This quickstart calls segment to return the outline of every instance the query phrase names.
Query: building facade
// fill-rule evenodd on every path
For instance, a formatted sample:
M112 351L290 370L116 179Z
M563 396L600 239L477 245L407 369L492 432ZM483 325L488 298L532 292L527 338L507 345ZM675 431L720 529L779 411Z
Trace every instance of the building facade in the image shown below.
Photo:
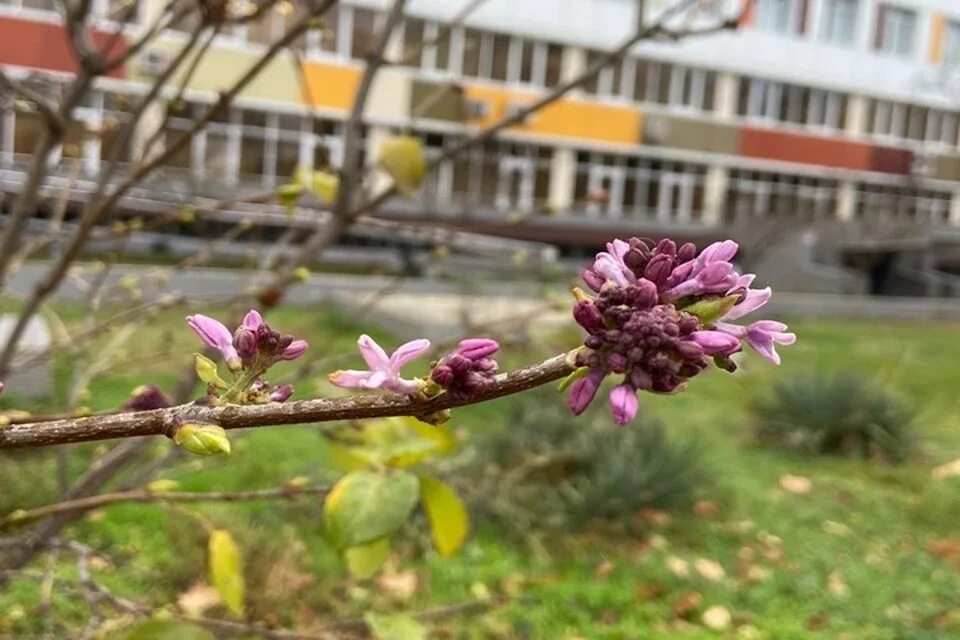
M960 4L954 0L757 0L738 31L669 42L644 42L593 80L485 144L440 167L413 201L392 203L398 213L442 220L470 220L473 228L588 247L615 228L633 232L680 231L709 236L735 221L774 217L791 221L895 221L927 227L960 225ZM639 21L636 0L489 0L440 40L441 29L464 5L450 0L411 0L407 17L386 52L392 63L379 74L369 99L365 132L368 151L393 130L408 130L423 138L429 153L438 153L578 74L633 33ZM241 95L232 109L169 161L170 169L193 186L262 189L286 182L298 167L338 166L342 150L341 134L385 0L346 0L294 45L298 56L280 55ZM146 118L134 141L118 141L109 134L129 115L130 99L142 93L184 43L196 17L187 18L100 83L88 102L75 111L68 150L85 176L95 177L104 158L153 151L181 130L256 60L301 9L283 0L261 21L233 27L217 37L188 83L183 103L156 106L173 110L169 118ZM0 0L0 61L11 73L26 74L38 69L69 75L74 66L53 0ZM31 154L41 120L24 104L6 99L0 112L0 169L18 167ZM133 40L164 5L162 0L139 0L116 47ZM102 29L93 39L106 42L128 2L93 0ZM740 0L705 2L693 25L737 14ZM645 0L647 18L655 18L671 0Z

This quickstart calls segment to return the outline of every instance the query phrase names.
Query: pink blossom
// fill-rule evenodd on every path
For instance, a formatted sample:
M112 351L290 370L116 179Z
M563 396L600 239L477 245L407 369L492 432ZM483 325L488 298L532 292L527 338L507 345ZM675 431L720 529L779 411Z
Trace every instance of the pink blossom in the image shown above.
M305 352L309 346L306 340L300 339L292 341L281 353L279 357L283 360L293 360L297 358Z
M219 351L231 369L239 369L242 365L241 360L233 343L233 336L227 327L218 321L202 314L197 314L186 317L188 324L201 338L207 345Z
M343 370L332 373L328 377L331 383L340 387L370 389L382 388L400 394L410 394L418 388L417 382L400 378L400 367L429 351L430 343L427 339L413 340L402 345L390 356L369 336L363 335L357 340L360 351L370 370Z
M610 393L610 404L615 423L618 425L623 426L630 422L636 417L639 406L639 402L636 390L630 385L625 383L615 386Z

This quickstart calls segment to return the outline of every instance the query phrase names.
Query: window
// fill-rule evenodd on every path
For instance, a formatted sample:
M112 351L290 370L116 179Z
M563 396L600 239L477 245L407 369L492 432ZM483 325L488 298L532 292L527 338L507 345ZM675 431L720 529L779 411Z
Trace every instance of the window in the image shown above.
M912 55L915 49L915 45L917 26L917 14L913 11L882 4L878 9L878 14L875 38L875 47L878 51L902 57L908 57Z
M955 146L957 142L959 115L955 112L933 109L918 105L912 105L876 99L870 103L870 116L868 122L868 132L875 135L890 138Z
M804 220L815 220L830 218L836 209L838 184L834 180L741 169L733 169L730 173L729 184L726 196L726 219L731 222L742 221L750 217L774 216Z
M846 102L846 95L842 93L754 78L741 84L738 106L738 115L753 119L832 129L841 129L845 118Z
M856 36L857 17L859 6L859 0L825 0L822 17L822 23L820 31L820 40L828 43L842 45L850 45L854 43Z
M370 56L374 48L375 34L375 13L370 10L357 7L353 7L353 14L351 56L356 59L365 59Z
M801 11L805 9L805 3L794 0L756 0L756 24L758 28L768 31L785 34L797 33L801 31L802 19Z
M946 28L944 49L943 64L946 67L955 67L960 66L960 22L951 21L947 24Z

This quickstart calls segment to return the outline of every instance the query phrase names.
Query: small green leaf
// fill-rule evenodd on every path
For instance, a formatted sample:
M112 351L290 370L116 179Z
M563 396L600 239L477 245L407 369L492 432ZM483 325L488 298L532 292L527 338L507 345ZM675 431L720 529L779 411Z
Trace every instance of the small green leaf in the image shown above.
M347 548L344 553L345 561L351 575L356 578L363 579L369 578L379 570L386 561L390 553L390 542L388 538L383 537L366 544Z
M394 136L384 141L380 146L378 154L378 161L380 165L393 179L399 192L404 195L409 196L419 187L426 170L426 165L423 146L419 138L411 136Z
M150 619L138 623L119 636L111 636L125 640L216 640L211 633L200 627L183 621L168 619Z
M245 585L240 551L229 532L224 530L214 530L210 537L208 546L209 556L209 570L211 583L217 590L222 601L230 611L238 616L242 616L244 609Z
M149 492L156 493L162 493L174 491L181 485L178 481L171 479L166 479L162 478L150 482L146 487Z
M216 363L201 354L197 353L195 356L195 370L199 379L205 383L220 389L227 389L228 385L219 375Z
M424 625L408 615L380 615L372 613L368 613L363 617L373 635L376 640L427 640L427 629Z
M201 456L208 456L222 453L229 454L231 450L231 446L225 430L216 424L187 423L179 426L174 434L173 439L176 444L191 453Z
M428 517L435 546L440 554L445 556L453 553L461 547L466 538L469 527L469 520L467 511L459 498L451 488L438 480L428 476L419 476L420 496Z
M589 373L590 369L589 367L579 367L560 382L557 388L559 392L564 392L577 380L584 377Z
M366 471L354 471L341 478L327 495L324 507L325 525L330 541L339 549L361 545L393 533L406 521L417 502L419 491L419 486L416 476L402 472L383 475Z
M701 300L685 307L681 308L681 310L697 317L704 324L712 324L721 318L735 305L741 297L734 295L721 298Z

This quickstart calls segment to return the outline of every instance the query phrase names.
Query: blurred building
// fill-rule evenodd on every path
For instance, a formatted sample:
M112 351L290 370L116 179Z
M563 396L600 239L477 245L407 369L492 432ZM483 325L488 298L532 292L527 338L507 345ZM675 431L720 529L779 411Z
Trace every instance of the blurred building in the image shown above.
M896 243L909 234L913 249L960 221L960 2L951 0L757 0L738 31L672 41L646 42L584 86L439 170L414 200L394 200L384 214L437 220L468 229L556 243L571 253L589 250L612 233L672 234L707 239L734 225L841 223L866 234L857 254L873 270L876 256L901 251ZM445 36L441 26L460 11L467 0L410 0L408 18L387 51L392 64L379 73L368 104L367 155L391 130L412 129L435 155L577 75L636 31L640 4L650 19L660 14L673 0L489 0ZM297 167L337 166L341 152L341 134L385 0L343 0L321 30L310 31L294 45L300 56L280 56L211 127L171 160L164 188L211 195L271 187L288 180ZM262 20L220 33L189 83L184 104L157 106L135 140L117 140L110 133L128 116L132 96L143 93L185 41L198 16L192 14L100 84L88 104L77 110L71 134L84 177L95 178L105 157L134 157L162 122L157 144L184 130L302 10L284 0ZM0 0L0 63L25 75L36 68L69 74L74 66L53 0ZM40 127L39 116L14 101L6 101L0 120L0 168L12 169L27 161ZM702 26L738 13L740 0L716 0L675 28ZM161 0L141 0L130 16L120 48L140 34L165 3ZM93 0L104 31L94 39L105 43L128 3Z

